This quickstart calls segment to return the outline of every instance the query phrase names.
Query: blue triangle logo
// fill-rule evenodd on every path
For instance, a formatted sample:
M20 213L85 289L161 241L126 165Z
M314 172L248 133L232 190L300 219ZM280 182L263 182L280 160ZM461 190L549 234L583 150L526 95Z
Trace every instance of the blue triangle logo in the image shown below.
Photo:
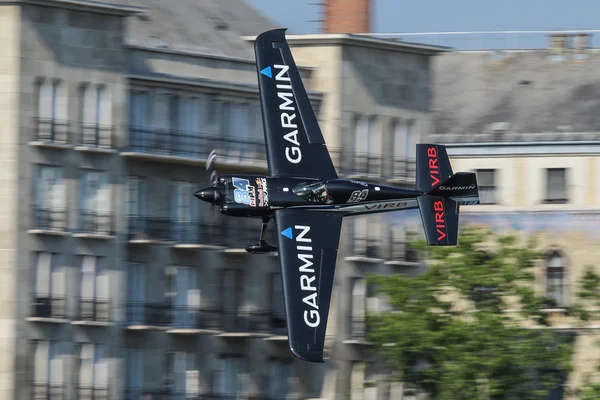
M260 73L270 78L272 78L272 73L271 66L269 66L260 71Z
M292 228L290 227L281 232L282 235L288 237L289 239L293 239Z

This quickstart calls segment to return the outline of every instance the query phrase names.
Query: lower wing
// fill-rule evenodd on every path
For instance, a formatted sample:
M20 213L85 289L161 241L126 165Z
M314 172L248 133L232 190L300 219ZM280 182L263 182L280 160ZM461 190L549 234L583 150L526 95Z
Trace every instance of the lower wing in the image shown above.
M286 314L289 346L294 355L303 360L311 362L323 362L324 344L336 262L342 223L342 216L338 214L301 210L284 209L275 211L275 217L277 229L278 249Z

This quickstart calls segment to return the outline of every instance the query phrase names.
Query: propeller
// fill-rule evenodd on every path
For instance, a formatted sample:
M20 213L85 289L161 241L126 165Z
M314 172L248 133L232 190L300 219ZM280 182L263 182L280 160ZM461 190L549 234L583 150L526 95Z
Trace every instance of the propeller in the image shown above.
M216 167L216 156L217 158L216 150L213 149L209 155L206 162L206 170L210 181L212 186L216 186L216 185L218 181Z

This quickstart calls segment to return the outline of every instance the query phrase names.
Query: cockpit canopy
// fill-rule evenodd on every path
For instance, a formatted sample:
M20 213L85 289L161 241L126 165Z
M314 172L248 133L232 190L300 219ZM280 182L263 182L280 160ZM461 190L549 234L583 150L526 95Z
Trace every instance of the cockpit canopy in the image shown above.
M306 200L310 202L322 204L329 204L333 203L333 199L331 195L327 189L325 183L321 182L315 182L313 183L302 183L296 186L293 190L294 193Z

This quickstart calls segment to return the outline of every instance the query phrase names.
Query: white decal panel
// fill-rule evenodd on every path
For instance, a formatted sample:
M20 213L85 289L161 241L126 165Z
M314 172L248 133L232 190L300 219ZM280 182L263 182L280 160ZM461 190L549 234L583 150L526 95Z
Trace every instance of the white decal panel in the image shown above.
M291 207L294 208L312 209L316 211L329 212L341 212L349 215L356 214L374 213L392 211L418 207L417 199L411 199L389 200L386 201L352 204L344 204L327 207L319 206L309 206Z

